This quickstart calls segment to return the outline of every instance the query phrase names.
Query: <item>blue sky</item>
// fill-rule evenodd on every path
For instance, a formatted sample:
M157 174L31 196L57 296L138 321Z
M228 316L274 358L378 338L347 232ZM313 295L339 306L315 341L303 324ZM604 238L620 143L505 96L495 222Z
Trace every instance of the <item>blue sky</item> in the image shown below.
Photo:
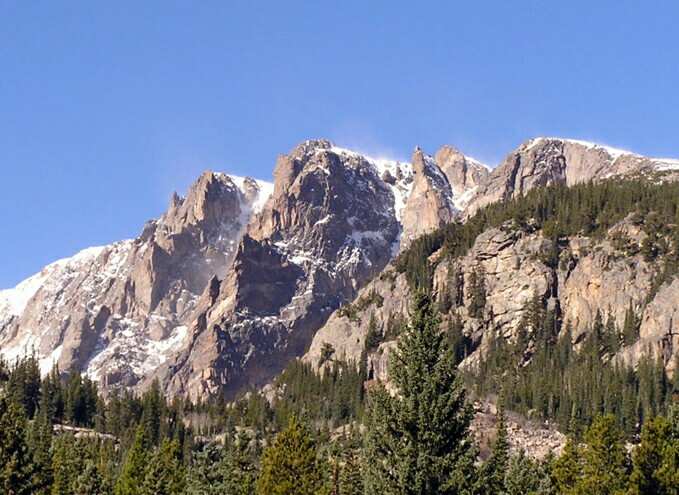
M146 2L0 1L0 210L4 222L0 249L0 287L12 286L49 262L83 248L137 236L145 220L160 215L174 189L181 191L205 168L268 179L276 157L308 137L327 137L344 146L406 159L416 144L431 152L446 142L492 165L522 141L535 135L556 135L594 140L654 156L679 156L679 44L676 37L677 2L600 1L354 2Z

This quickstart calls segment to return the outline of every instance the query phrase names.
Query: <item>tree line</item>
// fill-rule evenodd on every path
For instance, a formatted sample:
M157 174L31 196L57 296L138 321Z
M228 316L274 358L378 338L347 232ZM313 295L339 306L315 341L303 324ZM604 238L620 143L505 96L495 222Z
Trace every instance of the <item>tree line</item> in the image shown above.
M490 456L480 461L478 445L470 429L473 414L453 343L447 332L441 332L437 305L424 293L417 293L410 317L391 360L389 390L382 384L373 384L360 400L351 366L330 368L320 377L301 364L294 365L278 384L283 394L261 406L262 395L251 393L232 405L218 399L202 405L178 400L167 403L157 384L141 396L126 394L105 400L97 394L93 413L79 420L70 412L59 418L48 405L49 387L61 388L69 404L69 385L74 378L58 377L56 372L39 382L37 396L27 400L35 390L32 357L4 368L0 406L0 485L6 494L253 494L518 494L675 494L679 483L679 407L669 407L666 413L646 417L638 446L627 451L624 430L612 414L595 414L589 426L573 430L562 452L538 461L512 448L503 408L512 402L504 394ZM81 421L108 432L117 432L116 440L101 436L76 437L52 432L55 419L74 424ZM335 397L338 411L342 404L363 403L359 421L354 413L341 417L308 399L328 394ZM285 404L288 413L277 411L278 404ZM218 423L204 418L220 418Z

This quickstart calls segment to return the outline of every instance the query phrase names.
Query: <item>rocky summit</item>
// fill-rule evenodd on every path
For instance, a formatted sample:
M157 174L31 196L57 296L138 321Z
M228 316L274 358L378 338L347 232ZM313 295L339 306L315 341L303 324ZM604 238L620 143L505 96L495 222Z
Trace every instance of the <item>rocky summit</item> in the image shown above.
M268 384L294 357L318 364L324 347L345 358L359 359L372 317L381 321L407 314L412 290L403 274L396 273L392 262L420 237L455 222L464 222L487 205L520 197L536 187L641 176L650 181L672 181L679 173L679 160L649 158L589 142L539 137L525 142L493 170L448 145L431 155L416 147L410 162L373 158L323 140L306 141L278 159L273 172L273 183L205 171L182 197L174 194L164 215L145 224L137 238L82 251L70 258L54 262L16 287L0 292L0 352L9 361L34 352L45 374L56 364L65 372L77 370L96 380L105 391L121 388L144 389L156 378L168 393L202 398L222 391L231 396L244 388ZM478 361L491 333L515 334L535 294L563 309L563 319L574 323L576 330L590 324L599 312L612 313L621 321L628 306L643 309L640 340L615 356L621 361L636 362L642 353L664 354L679 348L672 336L679 334L679 316L674 314L679 289L676 280L658 289L653 286L654 269L641 254L620 257L619 245L609 241L595 245L589 236L570 236L556 268L540 260L550 244L543 231L506 224L482 232L462 259L438 263L433 273L434 289L439 296L448 290L453 272L468 287L473 270L483 268L487 303L481 315L469 316L469 293L462 293L460 314L465 333L479 343L465 361L466 365ZM645 235L629 220L610 228L610 233L641 246ZM386 357L393 342L385 341L370 357L372 375L386 377Z

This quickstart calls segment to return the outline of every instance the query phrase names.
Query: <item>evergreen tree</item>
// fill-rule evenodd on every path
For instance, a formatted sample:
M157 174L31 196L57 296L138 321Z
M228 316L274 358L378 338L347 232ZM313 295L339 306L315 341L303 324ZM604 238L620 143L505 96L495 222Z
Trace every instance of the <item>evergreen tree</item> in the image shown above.
M510 495L527 495L532 494L545 493L544 481L550 478L539 463L526 456L525 451L520 451L518 454L511 457L508 463L504 481L504 488L503 492L495 492Z
M473 318L482 318L486 303L485 271L482 264L480 266L471 272L469 281L471 297L468 310L469 312L469 316Z
M361 463L361 439L357 431L353 428L346 441L343 441L338 447L340 451L340 461L338 481L337 485L338 489L332 494L345 495L362 495L365 490L363 480L363 473Z
M134 441L130 449L127 453L120 475L115 486L115 495L139 495L140 487L144 484L149 457L149 442L144 427L141 425L137 427Z
M670 424L665 418L657 417L643 425L640 442L633 452L633 468L630 478L630 495L652 494L663 495L673 493L663 489L662 482L658 476L660 467L663 462L663 454L672 436Z
M40 373L39 362L35 355L31 355L22 359L17 362L11 371L7 385L8 392L13 401L23 406L26 415L28 419L32 419L40 403Z
M51 452L53 427L49 415L48 411L41 406L37 413L33 422L29 429L29 444L36 473L34 481L34 488L36 495L49 493L52 480L52 463ZM43 400L40 404L44 404Z
M615 417L611 415L597 417L584 435L585 445L583 453L582 475L575 484L576 493L583 495L610 495L622 493L626 487L628 475L628 460L622 436L616 425Z
M13 400L0 396L0 488L6 495L29 495L33 493L34 483L34 467L26 438L26 419L23 406Z
M75 440L73 436L69 434L65 434L59 436L54 439L54 450L52 454L52 467L53 479L51 489L52 495L70 495L73 491L74 484L76 479L81 472L81 456Z
M256 493L263 495L316 495L324 492L324 465L319 459L315 442L306 426L299 421L295 416L290 416L287 428L277 435L272 445L265 450L262 457L261 473L256 485Z
M187 480L186 495L221 495L225 493L224 482L224 475L223 470L219 468L222 457L222 449L213 444L208 444L198 451L194 453L192 461L187 473Z
M248 495L254 493L257 477L257 471L250 437L242 431L236 437L230 444L220 465L226 493L237 495Z
M175 440L164 439L159 447L150 459L143 482L142 495L170 495L179 494L183 492L186 483L184 466L181 461L181 453L178 442Z
M73 484L73 495L106 495L109 493L104 480L95 461L91 459L87 459L85 462L82 470L76 477Z
M382 336L378 328L377 321L373 313L371 313L366 336L365 343L365 347L366 351L370 352L374 350L378 347L382 340Z
M410 325L400 341L391 362L390 376L399 393L393 398L382 386L372 392L365 453L366 489L369 493L400 494L461 493L468 489L473 477L473 464L476 454L469 432L472 410L466 403L466 394L456 373L455 357L446 340L438 330L438 318L434 315L430 299L421 292L415 298Z
M509 451L508 435L506 425L506 419L504 414L504 410L500 408L498 418L497 431L491 454L481 470L481 479L482 491L489 495L499 494L505 492L505 478L508 468L510 458Z
M666 432L663 427L660 433L666 435L664 444L661 448L662 455L660 464L656 470L654 476L657 480L658 493L677 495L679 492L679 405L674 404L670 409L668 416L668 428Z
M552 475L557 492L564 495L575 494L575 486L582 473L582 457L576 441L572 436L569 436L562 452L560 456L554 460L552 468Z

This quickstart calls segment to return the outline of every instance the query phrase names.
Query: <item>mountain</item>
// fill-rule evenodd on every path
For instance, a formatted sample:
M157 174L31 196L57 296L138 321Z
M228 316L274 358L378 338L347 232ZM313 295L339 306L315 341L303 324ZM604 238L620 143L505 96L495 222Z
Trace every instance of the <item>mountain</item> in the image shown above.
M103 384L133 386L142 377L152 372L183 344L198 297L213 277L224 277L233 259L249 218L259 210L271 193L271 184L206 171L190 188L185 198L173 195L168 210L158 219L147 223L139 237L105 246L87 249L70 258L55 262L13 289L0 292L0 347L4 356L10 360L27 353L36 352L44 374L57 362L62 370L81 370Z
M332 343L337 355L360 356L374 298L383 299L381 317L406 315L410 290L406 275L394 273L393 260L417 244L422 235L434 233L455 221L467 219L491 202L519 197L534 188L621 176L651 175L670 180L679 168L678 161L651 159L590 143L540 137L523 144L493 170L447 145L430 157L417 147L409 163L373 158L323 140L306 141L278 159L272 183L207 171L191 186L185 198L174 195L165 214L146 224L138 238L88 250L50 265L15 288L0 292L0 351L8 360L34 350L45 373L57 362L61 370L78 370L99 381L105 390L122 387L145 388L156 378L169 393L202 397L222 390L230 396L245 387L266 385L294 356L316 361L324 342ZM508 238L490 231L481 233L478 249L486 253L469 258L467 269L483 257L486 273L503 278L497 287L488 280L490 305L509 333L516 326L528 294L552 290L561 275L535 267L531 273L507 269L517 263L528 267L541 241L537 232ZM581 286L597 274L588 272L576 277L572 297L560 303L584 322L590 321L592 309L614 304L617 312L627 303L628 295L596 302ZM641 262L629 277L641 281L644 266ZM435 280L440 280L447 264L437 264ZM469 321L465 332L480 333ZM574 304L584 298L591 306ZM384 366L373 356L374 367Z
M443 209L454 211L452 187L434 163L422 169L407 163L370 158L324 141L307 141L277 161L273 184L206 171L191 187L184 199L174 194L166 212L158 219L147 223L138 238L88 250L50 265L15 288L0 292L0 350L8 360L35 351L45 373L57 362L61 370L79 370L99 381L106 388L144 386L151 378L160 378L172 390L203 394L268 379L292 356L302 354L312 335L332 311L353 297L358 289L389 262L405 240L438 227L451 217L435 218L423 226L408 212L419 196L444 198ZM415 153L420 164L425 158L421 152Z
M598 180L618 176L624 176L661 171L676 171L679 167L679 160L647 158L634 153L607 146L580 140L538 137L525 142L505 158L502 162L474 193L465 210L466 215L472 214L485 205L518 196L533 188L556 183L571 185L591 180Z

